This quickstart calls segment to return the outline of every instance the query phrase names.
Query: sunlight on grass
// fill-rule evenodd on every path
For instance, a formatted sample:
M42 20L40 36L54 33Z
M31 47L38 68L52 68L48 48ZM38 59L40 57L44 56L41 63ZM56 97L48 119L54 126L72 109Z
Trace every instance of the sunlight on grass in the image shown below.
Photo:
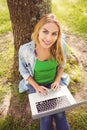
M7 79L11 77L11 70L13 63L14 48L13 43L12 45L12 41L10 37L11 36L13 35L9 34L8 35L0 37L0 102L2 102L4 95L8 93L10 89L10 85L11 84L7 83Z
M30 121L32 120L28 117L25 118L27 119L22 118L21 120L15 117L15 119L13 116L9 115L8 117L4 118L1 120L0 121L0 130L39 130L39 124L37 120L35 121Z
M67 62L65 67L65 71L69 74L71 80L71 84L82 82L82 69L80 65L79 66L79 62L77 58L74 54L77 54L78 56L78 52L73 48L71 48L68 44L67 46Z
M10 73L12 64L13 64L13 57L14 51L12 42L11 44L10 41L6 41L6 42L1 44L0 47L0 51L1 49L0 54L0 77L4 77L9 74L7 73Z
M0 102L1 104L4 97L5 93L6 95L6 90L5 89L3 90L4 89L0 87Z
M66 68L65 68L69 75L70 75L71 83L80 82L82 82L82 75L81 77L82 73L81 69L78 65L72 64L74 65L70 65L69 63L67 63Z
M63 0L57 0L55 1L53 0L53 4L52 9L54 13L55 11L55 13L58 17L62 23L63 24L69 28L69 31L73 31L72 32L81 36L87 40L87 28L86 30L87 26L87 8L86 4L87 6L87 2L86 0L82 1L84 0L74 0L76 1L70 0L65 1Z
M0 86L0 104L3 104L1 105L0 106L0 113L2 113L3 117L6 117L9 109L11 98L11 90L8 84L7 85L6 84L4 88L4 85L2 89Z
M71 130L87 130L87 105L83 105L82 107L79 107L72 111L68 113L69 123L70 121Z
M4 34L10 31L11 31L11 23L8 9L7 5L6 0L0 0L0 35Z

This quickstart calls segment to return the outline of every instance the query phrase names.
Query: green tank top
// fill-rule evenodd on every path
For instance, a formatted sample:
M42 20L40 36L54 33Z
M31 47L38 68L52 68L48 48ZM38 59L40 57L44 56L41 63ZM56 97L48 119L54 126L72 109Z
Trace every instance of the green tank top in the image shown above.
M45 61L41 61L37 59L36 62L34 70L34 78L37 83L42 84L47 84L53 82L55 78L57 72L57 68L59 64L54 58L52 58L50 59Z

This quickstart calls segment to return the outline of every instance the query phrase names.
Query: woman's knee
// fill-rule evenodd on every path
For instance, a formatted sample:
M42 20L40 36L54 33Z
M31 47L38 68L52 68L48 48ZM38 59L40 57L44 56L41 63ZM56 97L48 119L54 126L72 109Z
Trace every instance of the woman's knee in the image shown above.
M40 119L40 130L53 130L52 119L52 117L51 116L47 116Z
M65 112L61 112L56 114L55 113L54 118L55 118L59 120L65 119L63 118L66 117Z
M41 117L41 122L46 123L44 124L51 123L52 123L52 119L51 116L47 116L42 118Z

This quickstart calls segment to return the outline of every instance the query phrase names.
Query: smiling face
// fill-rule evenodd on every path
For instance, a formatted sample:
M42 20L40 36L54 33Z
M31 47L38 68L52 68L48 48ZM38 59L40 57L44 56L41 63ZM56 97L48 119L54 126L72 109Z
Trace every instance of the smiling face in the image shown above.
M47 49L48 48L49 48L54 44L55 44L56 41L58 37L58 27L55 23L51 22L49 22L45 24L40 28L39 33L38 39L39 43L39 45L42 45L40 46Z

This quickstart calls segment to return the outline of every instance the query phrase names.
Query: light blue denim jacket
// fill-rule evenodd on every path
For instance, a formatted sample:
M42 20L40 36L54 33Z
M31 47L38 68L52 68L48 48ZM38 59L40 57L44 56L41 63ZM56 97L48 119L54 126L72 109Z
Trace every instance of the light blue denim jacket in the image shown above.
M33 77L34 73L34 68L36 61L37 57L35 53L35 43L32 41L30 42L20 46L19 51L19 71L23 78L20 82L19 85L19 92L21 93L29 89L29 84L27 80L30 75ZM64 40L64 38L62 38L62 41L64 53L64 54L66 58L66 44ZM63 73L62 77L66 78L68 75L64 73ZM69 76L66 83L67 86L69 83Z

